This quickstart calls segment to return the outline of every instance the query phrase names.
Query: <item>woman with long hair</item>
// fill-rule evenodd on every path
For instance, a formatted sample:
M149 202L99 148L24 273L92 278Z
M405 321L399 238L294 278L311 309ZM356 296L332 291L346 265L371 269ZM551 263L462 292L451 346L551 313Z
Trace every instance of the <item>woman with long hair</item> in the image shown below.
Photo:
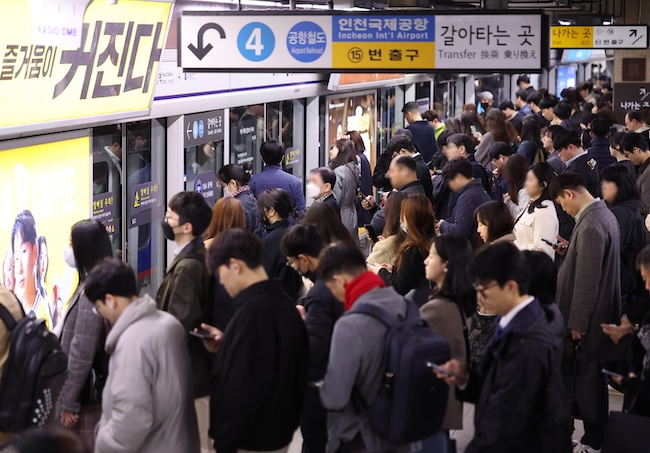
M541 139L541 130L538 118L534 115L529 115L524 118L520 135L521 139L521 143L517 151L517 153L524 156L528 161L529 165L541 162L545 162L549 155L544 146Z
M452 358L466 365L468 354L466 340L466 317L472 316L476 308L476 292L473 287L467 264L471 261L473 254L472 246L467 238L454 234L448 234L434 238L427 257L424 263L427 280L436 285L428 302L421 307L421 314L431 330L440 335L448 341ZM454 388L450 388L445 416L443 420L440 433L429 439L423 441L423 451L427 451L443 453L447 451L449 430L463 430L463 403L456 399Z
M434 236L434 214L430 201L422 194L408 194L407 198L401 203L400 220L400 227L406 235L398 250L398 257L394 267L387 263L369 264L369 270L378 274L387 285L391 285L399 294L406 295L413 290L413 298L418 305L422 305L427 300L421 298L421 291L428 288L424 271L424 259L428 254L431 241Z
M473 111L469 111L463 113L460 117L459 121L460 127L460 132L473 138L475 142L475 146L479 144L478 137L480 137L486 133L486 131L481 121L479 116Z
M477 231L485 244L502 241L509 241L514 242L515 236L513 232L514 220L510 212L503 202L497 201L491 201L482 205L477 208L474 215L477 226Z
M207 230L205 244L206 250L209 249L215 237L222 232L237 228L240 229L246 229L246 221L244 209L241 204L236 198L230 197L218 199L214 206L212 218ZM213 274L210 279L210 284L208 293L211 304L210 320L206 322L222 331L226 329L228 324L234 315L235 307L233 300L220 283L218 274Z
M476 147L475 158L479 163L485 167L489 166L490 160L489 155L489 151L494 143L499 141L507 143L512 143L511 134L509 135L505 113L495 108L489 110L486 116L485 123L485 127L486 133L481 136L479 145Z
M224 197L231 197L239 201L244 210L246 222L246 229L260 237L263 235L263 228L259 221L259 217L257 201L248 184L251 179L251 168L249 163L244 166L235 164L230 164L221 168L218 172L218 178L219 182L223 188Z
M645 246L645 225L640 211L641 205L640 194L635 181L623 165L615 164L605 168L602 174L601 190L603 199L607 204L619 223L620 229L621 281L621 293L625 299L636 291L643 292L640 276L635 266L635 258Z
M359 131L350 131L348 134L350 139L353 143L356 151L357 163L360 170L360 178L359 189L364 196L372 195L372 185L373 183L370 163L365 154L366 148L362 137ZM372 217L369 211L365 210L357 200L356 207L358 219L358 226L362 226L370 222Z
M533 165L528 172L524 188L530 200L529 204L520 216L515 221L514 232L516 237L515 244L519 249L537 251L546 253L551 259L555 259L555 250L543 240L555 241L559 233L559 222L557 212L549 191L550 184L555 179L555 174L550 164L543 162Z
M368 263L386 263L394 266L399 255L398 251L405 238L406 234L400 227L400 214L402 202L408 195L402 192L393 192L388 198L384 208L385 218L385 226L379 241L373 245L373 248L367 259Z
M307 211L303 219L302 223L307 224L311 224L315 226L323 238L325 243L329 245L339 242L345 242L358 247L358 243L354 241L350 233L341 222L340 218L332 207L325 203L314 203Z
M357 154L353 142L350 140L341 139L336 141L329 152L330 166L334 171L336 175L336 181L334 189L333 187L334 194L339 204L341 220L352 236L358 238L358 220L356 208L357 195L360 181L359 171L357 165Z
M507 185L507 193L504 197L504 202L512 214L513 218L517 219L528 205L530 199L524 188L524 186L529 168L528 160L523 156L519 154L514 154L507 161L504 168L504 175Z
M263 261L265 269L270 279L276 279L280 281L284 290L293 300L297 300L299 293L303 287L301 276L292 267L287 265L287 259L281 249L281 240L290 225L289 220L290 215L297 219L297 214L292 206L291 199L289 193L283 189L272 188L266 190L259 195L258 202L258 207L263 223L266 227L267 233L263 240Z
M102 318L94 312L94 301L89 301L84 292L84 284L87 274L102 260L112 257L112 249L109 237L103 224L96 220L85 220L75 223L71 230L70 245L63 250L63 257L67 265L77 269L79 283L55 331L59 335L62 348L68 357L68 374L61 395L61 412L60 421L63 426L73 429L82 439L89 451L94 450L95 440L95 428L101 417L101 395L108 370L108 357L103 348L108 329Z

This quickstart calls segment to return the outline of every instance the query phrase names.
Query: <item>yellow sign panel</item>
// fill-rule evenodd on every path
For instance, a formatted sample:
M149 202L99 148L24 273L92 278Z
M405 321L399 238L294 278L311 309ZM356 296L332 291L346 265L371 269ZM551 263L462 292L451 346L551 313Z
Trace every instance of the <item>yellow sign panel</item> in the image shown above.
M332 42L332 49L333 67L351 69L357 68L376 69L396 68L406 70L411 69L434 68L435 58L435 42L375 42L371 43L365 42Z
M64 264L63 249L69 245L71 226L78 221L90 218L90 139L86 137L62 141L0 151L0 202L3 208L3 214L0 218L0 255L2 259L2 285L14 291L26 312L34 311L37 317L45 319L51 329L59 319L76 287L76 271Z
M594 26L551 26L551 48L568 48L572 49L585 48L593 48L594 44Z
M158 65L165 38L171 3L156 1L121 0L112 6L104 0L93 0L86 9L81 30L80 46L72 48L55 44L34 44L32 32L32 9L28 0L13 0L3 4L3 13L0 17L0 92L0 127L14 126L149 109L155 84Z

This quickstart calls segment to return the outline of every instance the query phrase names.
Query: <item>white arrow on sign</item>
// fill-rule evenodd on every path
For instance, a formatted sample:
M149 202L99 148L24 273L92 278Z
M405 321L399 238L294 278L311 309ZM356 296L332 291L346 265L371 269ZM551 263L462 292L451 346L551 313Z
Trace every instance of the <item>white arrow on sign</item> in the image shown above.
M192 122L188 122L188 127L186 131L188 140L192 138L191 136L192 134Z

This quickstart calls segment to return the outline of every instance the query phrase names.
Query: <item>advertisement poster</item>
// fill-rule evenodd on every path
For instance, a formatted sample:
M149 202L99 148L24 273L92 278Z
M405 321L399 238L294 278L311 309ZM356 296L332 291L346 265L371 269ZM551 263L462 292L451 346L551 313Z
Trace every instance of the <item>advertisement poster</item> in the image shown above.
M90 212L90 138L85 137L0 151L0 200L4 212L0 219L0 251L2 258L2 285L12 290L20 300L26 313L34 312L38 318L44 319L51 330L60 319L77 284L76 271L65 264L63 257L64 248L69 245L71 226L78 221L89 218Z
M365 154L371 164L371 168L374 168L375 154L375 130L376 122L375 93L370 94L347 97L328 98L328 133L327 152L335 144L336 140L343 138L347 138L347 134L352 131L359 131L363 140L366 149Z

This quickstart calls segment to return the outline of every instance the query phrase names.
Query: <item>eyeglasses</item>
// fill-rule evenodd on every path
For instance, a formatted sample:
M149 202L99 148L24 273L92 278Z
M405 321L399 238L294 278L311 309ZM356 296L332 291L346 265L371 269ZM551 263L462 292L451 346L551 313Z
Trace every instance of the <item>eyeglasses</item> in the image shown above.
M94 305L91 309L94 315L99 316L101 316L99 312L95 306Z
M478 293L483 297L485 297L485 292L489 289L494 288L492 287L498 286L498 282L495 281L487 285L483 285L475 283L472 284L474 290Z
M287 257L286 264L286 266L291 267L293 268L295 260L296 259L294 259Z

